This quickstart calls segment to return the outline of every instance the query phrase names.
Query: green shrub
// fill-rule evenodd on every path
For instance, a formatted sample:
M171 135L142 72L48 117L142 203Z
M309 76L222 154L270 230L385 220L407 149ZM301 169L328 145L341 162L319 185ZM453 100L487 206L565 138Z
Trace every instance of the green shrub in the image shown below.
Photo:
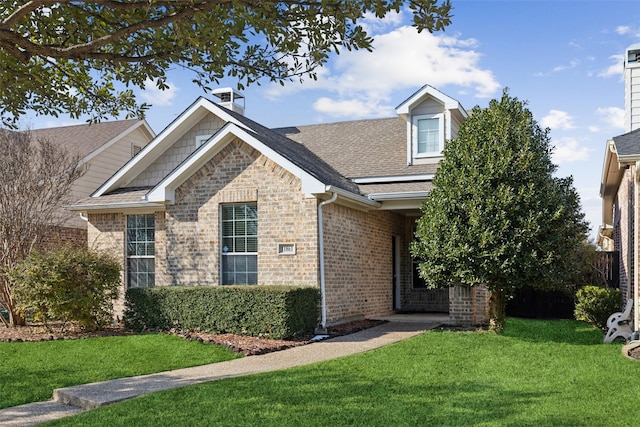
M112 320L113 302L117 298L120 284L120 264L113 257L83 248L64 247L43 253L34 252L8 273L13 284L18 311L46 324L51 320L62 321L63 325L68 321L77 321L84 328L91 330L99 329Z
M129 289L126 294L124 320L126 326L134 330L153 329L168 329L175 327L182 329L194 329L219 333L229 333L254 336L261 336L278 339L311 333L318 322L320 294L318 288L306 287L276 286L225 286L203 287L169 287L135 288Z
M574 314L576 319L587 322L596 327L605 330L608 317L615 312L620 311L621 294L620 290L595 286L585 286L577 291L576 296L577 300Z

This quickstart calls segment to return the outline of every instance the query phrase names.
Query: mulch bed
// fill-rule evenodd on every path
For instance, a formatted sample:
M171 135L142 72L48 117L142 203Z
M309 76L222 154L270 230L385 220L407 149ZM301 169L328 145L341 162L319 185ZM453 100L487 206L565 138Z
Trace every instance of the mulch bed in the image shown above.
M246 356L264 354L307 344L311 342L312 335L283 340L279 340L230 334L216 334L197 331L186 331L174 329L166 332L186 339L225 346L235 352ZM0 342L17 342L61 340L111 336L132 335L137 333L128 330L118 325L109 326L101 331L86 331L73 324L66 324L63 332L60 324L52 323L48 329L41 324L30 323L25 326L7 328L0 324ZM360 320L334 326L329 328L329 336L346 335L379 325L386 322L379 320ZM640 346L629 350L629 357L640 360ZM457 328L449 326L444 326L440 329L466 331L474 328Z
M313 335L305 336L284 340L279 340L230 334L216 334L197 331L188 331L173 329L167 333L191 340L225 346L237 353L247 355L255 355L278 351L310 343ZM136 334L118 325L109 326L100 331L86 331L73 324L67 324L62 331L62 324L52 323L48 329L42 324L29 323L25 326L7 328L0 324L0 342L16 342L60 340L110 336L131 335ZM336 336L349 334L378 325L385 322L378 320L359 320L329 328L329 336Z

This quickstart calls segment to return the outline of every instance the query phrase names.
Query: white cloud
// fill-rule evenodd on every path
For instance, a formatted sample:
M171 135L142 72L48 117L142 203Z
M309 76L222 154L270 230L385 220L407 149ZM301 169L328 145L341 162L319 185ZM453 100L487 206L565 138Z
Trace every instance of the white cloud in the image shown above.
M388 27L394 28L400 25L404 18L404 14L402 10L398 12L393 11L388 13L382 18L377 18L374 13L368 12L366 13L363 20L359 22L367 33L374 36L379 33L390 28Z
M593 133L597 133L601 131L601 130L602 129L597 126L593 125L589 125L587 128L589 132Z
M640 37L640 28L636 27L631 27L627 25L621 25L618 27L616 27L616 33L622 36L625 36Z
M612 128L619 129L624 129L624 116L625 114L624 109L616 107L601 107L596 110L596 113L601 117L601 121L605 123Z
M598 77L603 77L605 78L622 75L623 73L623 67L624 55L613 55L608 58L613 62L610 66L598 73Z
M161 91L152 80L148 79L145 82L145 88L140 95L144 100L155 106L171 106L179 90L172 82L167 81L166 83L169 87Z
M352 99L348 100L335 100L325 97L320 97L313 105L314 110L327 115L336 117L347 116L357 118L361 118L379 116L390 116L394 114L393 108L385 105L373 104L359 100Z
M569 43L569 47L571 47L577 49L582 49L582 47L579 43L579 42L575 40L571 40Z
M566 112L557 110L550 110L549 114L548 114L541 119L541 123L542 127L548 127L554 130L561 130L559 129L567 130L575 128L572 117Z
M429 84L439 89L448 85L454 85L474 93L477 98L490 98L499 90L500 85L491 71L480 66L481 55L475 49L478 43L475 39L463 39L458 35L436 35L426 32L419 33L411 26L402 26L384 34L376 35L372 52L362 51L345 51L332 59L329 65L319 70L317 81L307 81L305 85L291 84L285 86L273 85L267 91L267 97L276 98L295 91L320 89L334 94L317 101L315 105L319 112L337 115L337 111L351 112L353 106L362 105L372 115L388 115L396 105L388 105L391 93L404 89L417 89L425 84ZM337 107L332 111L330 106Z
M615 32L620 35L624 35L628 34L632 31L630 26L619 26L617 28L616 26Z
M560 138L554 141L555 145L553 152L553 160L557 165L587 160L589 159L592 149L580 145L577 139L569 137L563 137L565 138Z
M575 68L582 63L581 62L581 61L577 59L573 59L568 64L557 66L553 68L552 72L560 72L566 70Z

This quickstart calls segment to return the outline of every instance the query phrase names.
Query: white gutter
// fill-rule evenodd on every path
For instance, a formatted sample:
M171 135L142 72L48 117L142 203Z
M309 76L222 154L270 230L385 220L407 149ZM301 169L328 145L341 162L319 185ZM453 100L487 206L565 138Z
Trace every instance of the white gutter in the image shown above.
M318 232L320 273L321 304L321 327L324 334L326 331L326 296L324 252L324 240L322 207L336 201L338 197L338 193L334 192L331 198L322 202L318 206Z
M144 208L151 209L159 207L164 207L164 204L160 203L151 203L144 201L146 202L135 202L116 204L108 204L85 205L80 205L67 207L67 210L79 212L96 211L119 211L125 209L139 209Z
M338 187L332 186L326 186L325 192L331 192L335 194L343 197L343 200L348 200L364 208L368 209L381 208L382 204L365 196L362 196L342 189Z
M384 200L420 200L424 199L429 196L429 191L416 191L414 192L386 193L372 193L367 196L371 199L375 201Z
M388 176L357 177L349 179L353 182L357 184L384 183L393 182L405 182L424 181L428 181L433 180L435 174L423 174L419 175L410 175Z

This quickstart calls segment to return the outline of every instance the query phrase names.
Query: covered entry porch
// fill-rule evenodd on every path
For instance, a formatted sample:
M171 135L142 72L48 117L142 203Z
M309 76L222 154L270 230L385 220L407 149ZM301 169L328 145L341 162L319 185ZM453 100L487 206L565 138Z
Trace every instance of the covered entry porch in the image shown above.
M424 280L418 274L418 262L412 258L410 251L410 245L414 238L419 212L408 210L404 212L397 212L404 231L400 234L393 234L391 243L393 271L391 289L393 296L393 312L398 315L414 315L420 313L427 315L433 315L439 318L448 318L448 322L442 322L457 325L478 325L487 323L489 293L482 287L471 288L459 286L443 289L429 289Z

